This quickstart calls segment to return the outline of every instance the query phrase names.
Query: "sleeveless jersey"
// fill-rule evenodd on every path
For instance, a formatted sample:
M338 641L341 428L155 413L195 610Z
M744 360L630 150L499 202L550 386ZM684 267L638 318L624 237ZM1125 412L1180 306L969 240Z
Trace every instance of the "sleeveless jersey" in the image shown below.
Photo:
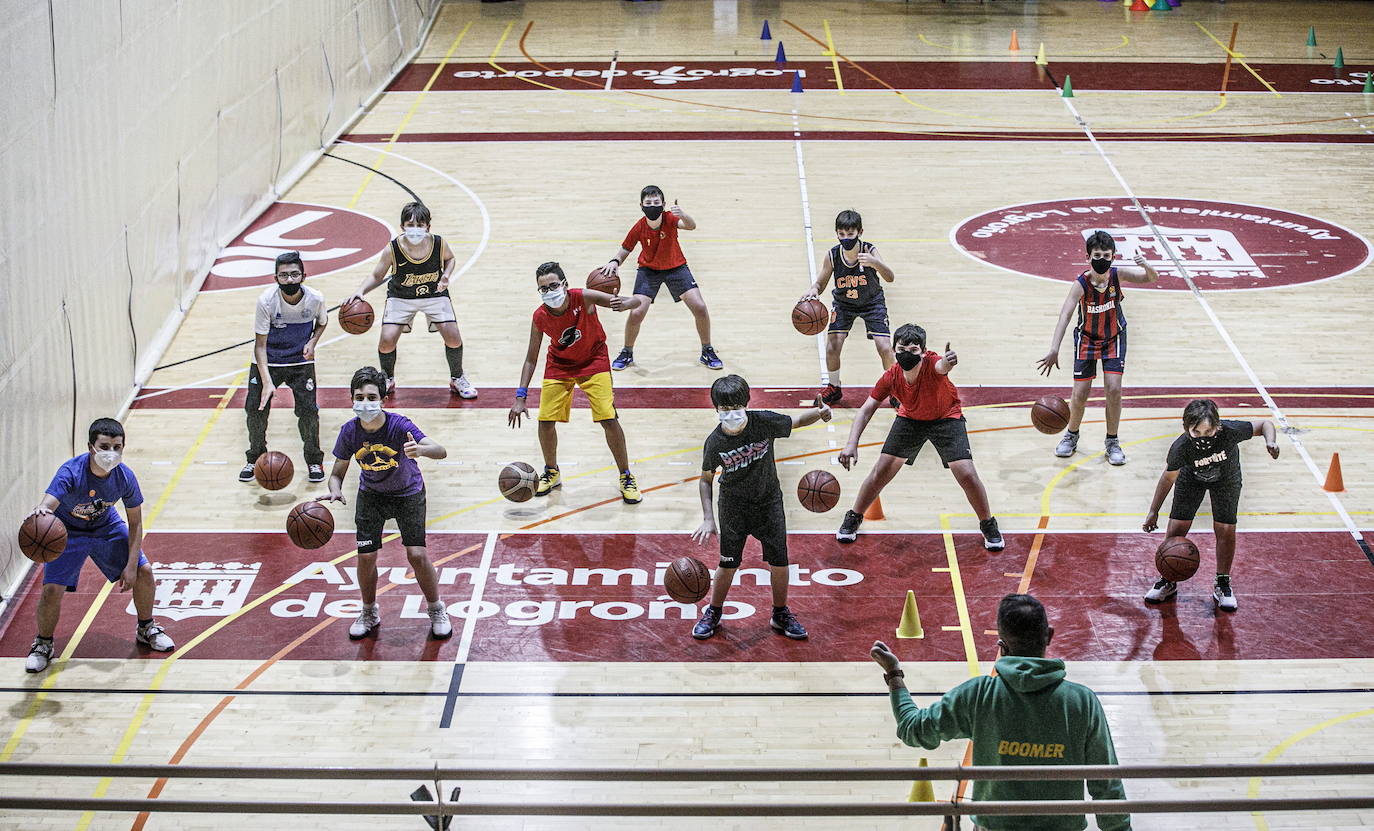
M545 379L579 378L611 371L606 344L606 336L594 307L589 310L584 306L583 289L569 288L568 307L562 315L555 315L543 304L534 312L533 321L538 329L550 338L545 369Z
M1113 340L1126 328L1126 321L1122 307L1122 294L1116 267L1109 269L1109 279L1103 291L1097 291L1093 286L1086 270L1076 278L1084 293L1078 304L1076 334L1084 340L1101 343Z
M422 299L438 296L448 296L448 290L438 291L438 283L442 275L442 238L433 234L431 254L425 260L418 262L409 258L402 249L397 239L390 241L396 270L388 277L387 296L405 299Z
M837 244L831 249L829 254L833 270L834 286L832 295L835 302L850 307L865 307L885 299L878 272L873 267L860 267L857 261L852 265L846 263L842 255L843 247ZM859 253L868 253L875 249L873 245L861 241L854 252L856 260Z

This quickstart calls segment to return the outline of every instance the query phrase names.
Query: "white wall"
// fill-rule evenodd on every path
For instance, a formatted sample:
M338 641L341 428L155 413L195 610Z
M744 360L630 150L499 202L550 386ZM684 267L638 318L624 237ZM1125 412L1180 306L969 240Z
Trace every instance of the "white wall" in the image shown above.
M160 356L221 247L301 173L420 47L440 0L10 0L0 0L0 461L0 587L11 589L30 564L19 552L14 533L62 461L85 448L85 429L96 416L117 416Z

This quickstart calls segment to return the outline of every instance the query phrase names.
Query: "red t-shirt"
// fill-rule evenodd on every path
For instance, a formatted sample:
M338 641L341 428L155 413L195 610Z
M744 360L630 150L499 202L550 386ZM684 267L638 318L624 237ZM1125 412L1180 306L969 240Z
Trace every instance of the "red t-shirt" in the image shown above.
M638 266L658 270L667 270L685 265L686 261L678 242L678 218L665 208L660 226L656 229L650 228L647 218L642 218L632 227L622 243L622 248L631 252L638 243L642 247L638 260Z
M897 415L919 421L930 421L948 418L961 418L962 410L957 390L947 375L939 374L934 367L943 355L928 349L923 357L915 383L908 383L900 365L895 363L881 376L870 394L875 400L884 401L890 396L896 397L900 404Z
M584 303L583 289L571 288L569 292L568 307L561 315L555 314L542 304L533 314L534 325L550 338L544 378L553 379L579 378L610 371L605 332L600 324L595 305L588 309Z

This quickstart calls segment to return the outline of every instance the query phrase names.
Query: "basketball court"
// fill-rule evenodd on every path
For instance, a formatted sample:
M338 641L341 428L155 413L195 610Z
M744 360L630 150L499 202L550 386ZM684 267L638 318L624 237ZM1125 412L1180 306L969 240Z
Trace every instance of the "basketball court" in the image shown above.
M1185 2L1170 11L1133 11L1122 2L663 2L444 3L419 57L294 187L224 249L161 364L128 413L126 458L147 495L145 552L158 570L157 615L179 646L166 656L134 647L130 598L111 591L91 564L63 607L54 666L41 676L23 673L38 593L34 576L8 610L0 640L9 679L0 689L8 724L0 760L123 764L448 765L669 768L959 764L965 741L924 752L896 742L885 686L866 652L876 638L894 647L918 704L992 667L997 601L1018 590L1042 599L1056 633L1049 652L1102 697L1122 764L1374 761L1374 556L1363 538L1374 525L1374 378L1368 370L1374 219L1374 95L1360 92L1374 66L1374 19L1366 2ZM884 406L864 434L854 471L837 464L853 415L882 368L857 326L843 353L844 400L831 420L776 443L793 563L790 604L812 637L792 642L769 630L768 570L751 541L719 635L698 643L689 634L700 609L663 593L663 570L684 554L716 567L715 542L698 548L700 445L716 422L690 313L662 293L644 323L631 368L615 373L616 401L644 502L622 505L609 452L580 392L558 438L564 488L518 505L500 497L496 475L512 459L541 464L534 425L507 427L541 262L561 261L573 285L615 253L651 182L698 221L681 244L709 306L715 350L754 390L750 407L793 412L809 406L824 368L822 340L797 334L787 317L831 244L834 214L852 207L897 278L885 287L892 324L921 324L933 349L949 341L975 459L1008 545L988 554L962 491L929 448L881 494L882 519L865 521L857 544L840 546L833 534L879 451L894 414ZM441 340L418 325L399 342L396 397L387 401L447 448L447 460L421 462L428 489L428 545L455 628L449 641L429 640L425 605L393 533L379 556L382 625L376 639L347 638L359 603L351 508L331 504L337 531L322 549L296 549L283 531L288 509L327 490L307 483L287 389L275 398L268 445L296 460L296 479L276 493L235 481L247 442L243 411L249 346L216 351L252 337L253 306L279 250L300 249L310 284L336 306L369 274L414 193L458 259L452 291L476 400L449 395ZM1234 577L1239 611L1218 613L1210 592L1213 545L1206 505L1193 529L1203 567L1171 603L1145 605L1161 534L1139 530L1186 402L1212 397L1226 419L1280 419L1279 459L1248 441ZM1045 393L1069 397L1071 357L1047 380L1036 372L1070 281L1084 269L1083 237L1100 227L1161 272L1156 286L1125 286L1130 339L1121 434L1127 465L1105 463L1102 388L1094 387L1077 455L1064 460L1030 423L1029 406ZM472 801L903 801L906 787L889 783L564 783L458 782ZM43 780L44 793L74 796L403 800L414 784L249 781L230 793L219 780ZM1128 780L1131 799L1368 794L1368 781L1332 779ZM377 331L346 336L332 319L316 358L324 450L348 418L351 373L376 362ZM302 828L284 817L49 812L0 820L18 829ZM1374 811L1135 816L1137 828L1366 828ZM931 819L652 819L664 828L939 828ZM650 819L455 819L460 828L647 828ZM800 477L820 468L840 479L841 506L823 515L804 511L793 494ZM333 817L332 828L422 828L419 818ZM915 591L924 638L894 639L907 590ZM613 356L623 342L623 317L601 310ZM1342 461L1341 491L1324 490L1334 454Z

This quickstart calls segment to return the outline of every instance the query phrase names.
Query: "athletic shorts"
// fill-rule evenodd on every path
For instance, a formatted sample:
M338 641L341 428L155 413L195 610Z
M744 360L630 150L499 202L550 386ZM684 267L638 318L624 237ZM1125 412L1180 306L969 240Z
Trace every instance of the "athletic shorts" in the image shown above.
M1201 483L1180 476L1176 479L1170 513L1170 519L1190 522L1194 520L1205 494L1210 491L1213 522L1233 525L1237 523L1237 514L1241 489L1241 481L1222 481L1214 483Z
M359 490L355 504L355 520L357 549L361 554L377 552L382 547L383 527L387 519L394 519L400 532L403 545L407 547L423 547L426 543L426 492L422 490L416 494L401 496L371 491Z
M934 445L945 468L955 461L972 459L964 418L948 418L929 421L919 421L897 415L883 447L882 453L905 458L908 465L913 464L923 445L928 441Z
M88 556L93 561L110 583L119 579L128 562L129 533L127 525L123 521L111 523L103 528L88 532L68 529L67 543L63 553L54 561L44 564L43 571L43 583L65 585L67 591L75 591L80 573ZM138 566L148 565L148 561L140 550Z
M436 331L440 323L457 322L450 296L436 296L434 297L410 299L395 297L388 297L385 304L382 323L388 324L402 325L404 333L412 331L412 322L417 313L424 313L428 321L429 332Z
M680 302L682 295L698 286L689 268L685 264L672 269L658 270L642 267L637 268L634 294L646 296L653 302L661 286L666 284L674 302Z
M723 492L718 509L719 536L721 557L718 567L733 569L741 566L743 549L748 537L752 536L761 543L763 558L770 566L786 567L788 563L786 525L784 504L781 494L772 502L760 505L725 499Z
M1075 347L1074 376L1075 380L1090 380L1097 376L1097 362L1100 357L1104 373L1123 375L1127 348L1126 330L1122 329L1115 338L1104 342L1092 341L1082 338L1079 332L1075 331ZM1078 357L1082 355L1090 355L1098 357Z
M614 396L611 373L605 371L589 376L565 379L544 379L541 388L538 421L567 422L569 418L575 386L581 388L589 399L594 423L616 418L617 414L614 404Z
M888 314L884 299L862 306L850 306L837 302L833 302L830 321L827 333L848 333L857 318L862 318L865 324L868 339L872 339L876 336L891 337Z

